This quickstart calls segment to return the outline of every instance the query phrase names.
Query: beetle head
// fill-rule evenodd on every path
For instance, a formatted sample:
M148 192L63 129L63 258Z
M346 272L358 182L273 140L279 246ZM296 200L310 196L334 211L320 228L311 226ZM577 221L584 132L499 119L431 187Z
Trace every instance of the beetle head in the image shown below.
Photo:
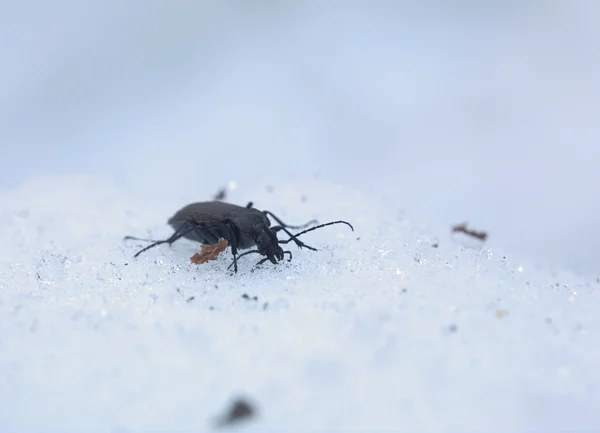
M282 247L280 247L276 233L264 224L260 223L255 226L253 238L257 246L257 248L260 254L267 257L273 264L275 264L282 260L284 256Z

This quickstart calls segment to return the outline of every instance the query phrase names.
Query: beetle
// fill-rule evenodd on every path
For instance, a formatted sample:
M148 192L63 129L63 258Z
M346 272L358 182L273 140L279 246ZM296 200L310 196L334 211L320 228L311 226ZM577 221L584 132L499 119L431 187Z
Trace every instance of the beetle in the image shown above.
M144 239L126 235L125 239L147 241L153 243L135 253L135 257L148 250L163 243L171 244L182 237L208 245L215 245L220 238L226 239L231 248L233 256L233 261L228 269L232 266L237 274L237 259L245 255L256 253L266 257L256 264L256 267L268 260L275 264L284 259L285 254L289 255L289 262L292 258L292 251L284 251L279 244L286 244L292 241L300 248L306 248L313 251L318 250L298 240L298 237L311 231L334 224L346 224L354 231L353 226L349 223L341 220L329 222L312 227L295 234L290 233L289 229L304 229L312 224L316 224L317 220L312 220L303 225L295 226L286 224L271 212L255 209L251 201L244 207L220 201L196 202L185 206L178 211L169 219L168 223L175 231L169 238L161 240ZM279 240L276 234L281 231L289 235L289 239ZM237 255L239 249L257 248ZM272 227L269 216L275 220L278 225Z

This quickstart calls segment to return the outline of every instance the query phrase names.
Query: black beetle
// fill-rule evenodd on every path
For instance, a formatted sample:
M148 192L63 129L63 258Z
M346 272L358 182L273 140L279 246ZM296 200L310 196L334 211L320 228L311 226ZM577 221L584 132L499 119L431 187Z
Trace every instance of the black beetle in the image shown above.
M296 234L292 234L288 229L301 229L318 222L314 219L301 226L292 226L284 223L270 211L261 211L253 207L253 203L249 202L245 207L219 201L208 201L189 204L178 211L168 221L175 231L170 237L164 240L155 240L126 236L125 239L140 240L154 242L136 253L135 257L155 246L165 243L171 244L182 237L205 244L212 245L216 244L220 238L225 239L232 248L233 260L232 265L237 273L237 258L254 252L267 257L257 263L258 266L268 260L275 264L282 260L285 254L289 255L289 262L292 258L291 251L284 251L279 244L286 244L293 240L299 248L303 247L315 251L316 249L305 244L296 238L301 235L319 228L335 224L346 224L354 231L353 226L345 221L335 221L312 227ZM277 235L278 231L283 231L291 237L285 240L278 240ZM258 248L238 255L238 249L246 249L254 246ZM268 216L272 217L279 225L271 227L271 223Z

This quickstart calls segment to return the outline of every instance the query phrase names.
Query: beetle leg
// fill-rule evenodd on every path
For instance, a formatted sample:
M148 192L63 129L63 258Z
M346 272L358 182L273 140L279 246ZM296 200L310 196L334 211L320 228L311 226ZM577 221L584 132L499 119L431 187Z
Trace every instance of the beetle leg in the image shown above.
M233 229L230 224L225 223L228 233L229 240L231 244L232 253L233 257L234 272L237 273L238 269L237 264L237 243L235 234Z
M193 221L189 220L180 226L178 230L177 230L168 238L164 240L155 241L151 244L136 253L134 257L138 257L141 253L161 244L166 243L171 244L182 237L189 233L196 230L198 228L193 225Z
M259 251L257 250L252 250L243 253L237 256L238 259L246 255L254 253L259 253ZM288 254L289 256L288 262L292 260L292 255L291 251L284 251L283 254ZM265 262L269 258L266 258L262 260L257 264L261 264ZM234 264L233 262L232 262L227 269L229 270Z
M265 258L256 263L254 267L260 266L260 265L264 263L268 260L270 259L267 258Z
M133 257L138 257L141 253L161 244L166 243L170 245L179 239L192 232L196 232L200 238L205 240L208 242L212 241L215 243L218 241L219 237L209 230L207 229L201 224L194 220L187 220L168 238L164 240L155 241L151 244L136 253ZM127 237L131 239L136 239L132 237Z
M281 226L275 226L270 229L276 232L282 230L287 234L291 237L290 238L284 241L278 240L279 243L287 243L293 240L299 248L300 248L304 247L313 251L317 251L318 250L308 245L297 239L295 235L288 231L285 227Z
M265 258L256 263L253 269L269 260L269 258ZM290 258L289 256L288 262L290 262L292 259L292 255L291 251L284 251L283 254L289 254ZM253 252L255 251L250 251ZM258 252L257 250L256 252Z
M259 253L259 251L257 250L251 250L238 255L237 258L238 259L246 255L253 253ZM229 265L227 269L229 270L235 263L235 261Z

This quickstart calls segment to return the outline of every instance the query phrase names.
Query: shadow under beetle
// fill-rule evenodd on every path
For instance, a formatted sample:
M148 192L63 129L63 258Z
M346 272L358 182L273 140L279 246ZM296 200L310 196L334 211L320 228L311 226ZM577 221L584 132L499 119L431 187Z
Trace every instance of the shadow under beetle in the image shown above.
M312 220L302 226L294 226L283 223L279 218L269 211L261 211L252 207L254 203L250 202L244 207L219 201L210 201L190 204L182 208L169 219L168 223L175 231L170 237L164 240L143 239L126 235L125 239L148 241L153 243L136 253L135 258L147 250L163 243L171 244L182 237L205 244L212 245L216 244L220 238L226 239L233 253L233 261L228 268L234 267L234 271L238 272L237 259L245 255L256 253L266 257L256 264L256 267L268 260L275 264L282 260L285 254L289 255L289 262L292 258L292 253L281 248L280 244L286 244L292 241L300 248L306 248L317 252L317 249L307 245L298 239L299 235L327 226L337 224L346 224L354 231L353 226L345 221L334 221L312 227L296 234L292 234L288 229L303 229L312 224L317 224L317 220ZM284 231L291 238L283 240L278 239L276 234L280 231ZM257 248L238 255L238 250L251 248L255 246ZM272 217L279 225L271 227L271 223L268 216Z

